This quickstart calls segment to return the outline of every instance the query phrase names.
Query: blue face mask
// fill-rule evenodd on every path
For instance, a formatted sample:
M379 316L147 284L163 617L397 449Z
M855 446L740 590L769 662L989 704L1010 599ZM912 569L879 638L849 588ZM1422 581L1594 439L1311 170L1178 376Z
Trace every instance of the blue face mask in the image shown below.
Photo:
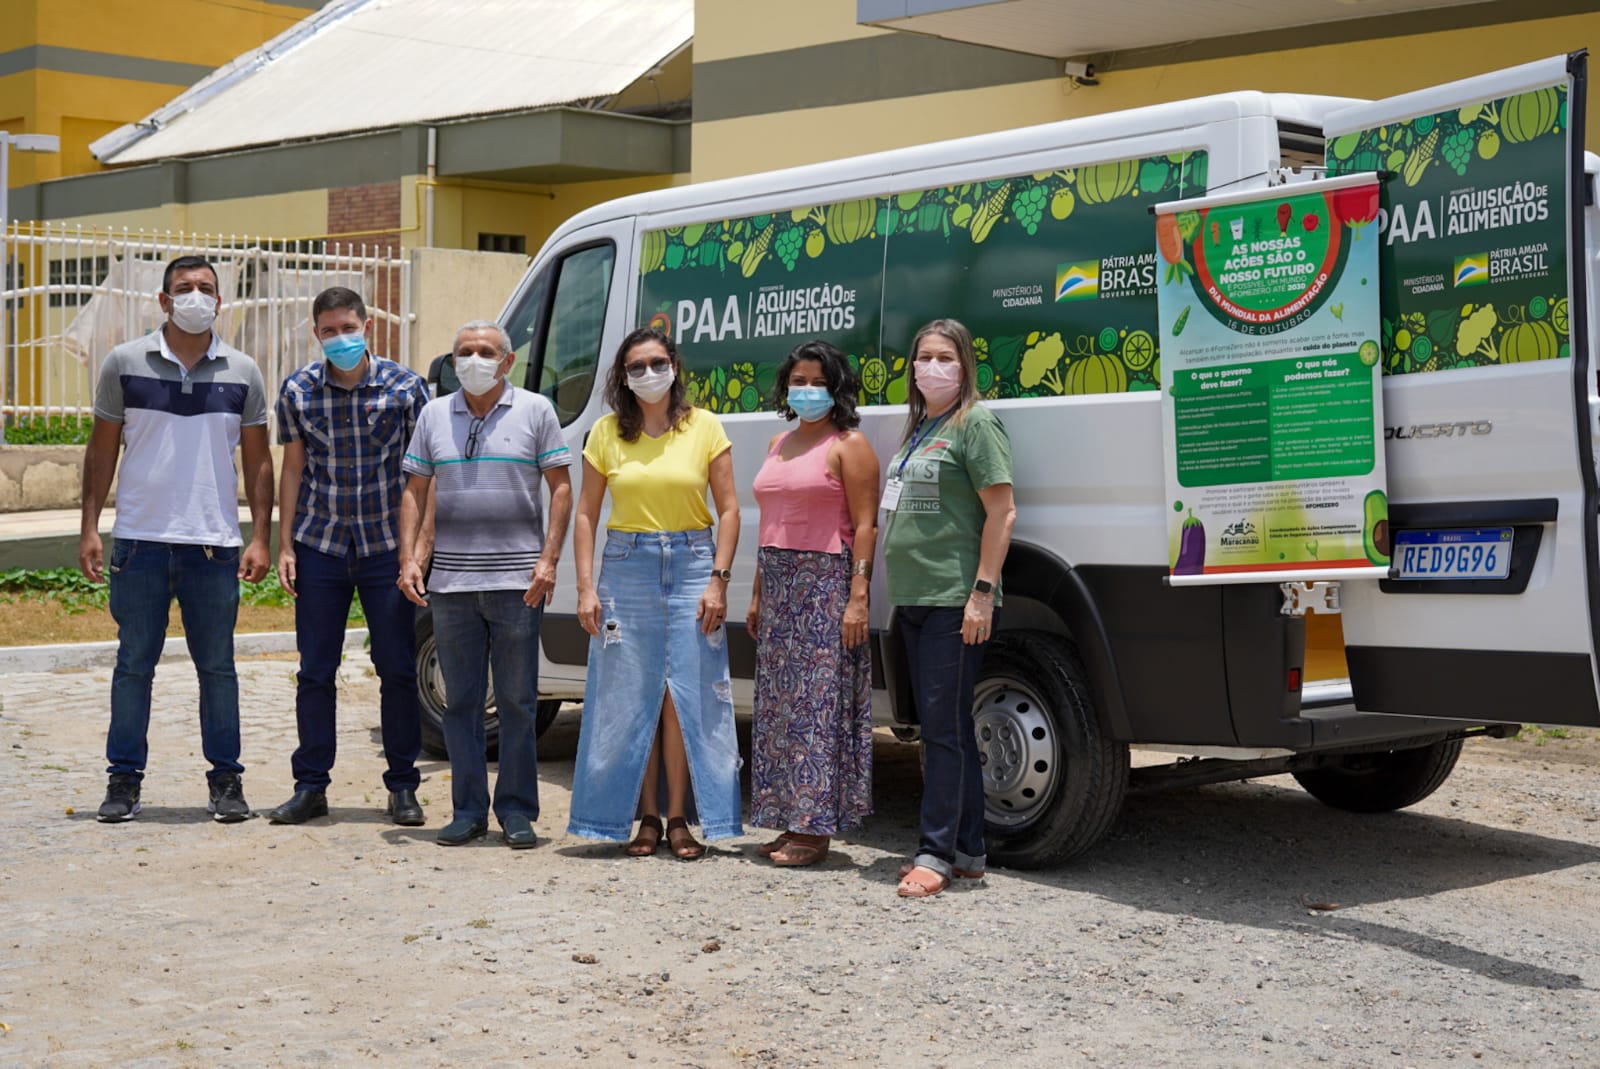
M815 422L826 417L835 404L830 393L825 387L811 386L791 386L787 392L787 404L803 422Z
M322 340L321 345L325 359L336 368L345 371L349 371L358 365L366 351L364 334L359 332L338 335Z

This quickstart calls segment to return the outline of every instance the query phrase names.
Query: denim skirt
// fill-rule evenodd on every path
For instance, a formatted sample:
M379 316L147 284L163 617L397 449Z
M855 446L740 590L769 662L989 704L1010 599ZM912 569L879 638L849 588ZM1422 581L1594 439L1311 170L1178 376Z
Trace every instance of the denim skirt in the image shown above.
M631 837L646 765L660 718L665 694L670 690L687 752L691 783L689 820L699 822L704 838L717 839L742 835L739 774L741 763L735 730L725 631L721 626L707 636L695 616L711 575L715 546L711 529L668 532L608 532L596 589L601 605L600 634L591 638L568 831L581 837L621 842Z

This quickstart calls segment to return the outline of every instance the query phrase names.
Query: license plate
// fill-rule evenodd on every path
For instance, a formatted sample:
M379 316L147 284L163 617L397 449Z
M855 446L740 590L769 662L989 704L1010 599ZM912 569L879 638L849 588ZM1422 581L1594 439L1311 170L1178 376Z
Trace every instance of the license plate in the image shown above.
M1401 579L1414 580L1506 579L1509 575L1513 528L1489 528L1484 529L1430 530L1402 530L1396 532L1395 559Z

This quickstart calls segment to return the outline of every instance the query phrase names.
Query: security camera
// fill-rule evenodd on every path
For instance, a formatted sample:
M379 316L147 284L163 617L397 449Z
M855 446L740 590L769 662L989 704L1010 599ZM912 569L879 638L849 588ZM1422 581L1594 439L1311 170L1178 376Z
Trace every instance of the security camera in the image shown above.
M1063 67L1064 75L1078 85L1097 85L1095 65L1090 63L1071 61L1065 61Z

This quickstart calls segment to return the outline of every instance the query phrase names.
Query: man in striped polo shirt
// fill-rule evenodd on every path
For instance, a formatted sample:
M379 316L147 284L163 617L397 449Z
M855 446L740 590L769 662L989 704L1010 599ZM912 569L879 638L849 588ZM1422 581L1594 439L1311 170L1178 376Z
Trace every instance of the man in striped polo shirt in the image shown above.
M435 837L442 845L461 845L486 834L489 807L483 715L488 669L492 668L500 725L500 762L492 803L507 845L515 849L534 847L538 803L535 717L540 624L571 514L570 452L550 400L504 381L515 359L508 335L495 323L472 320L457 331L453 360L461 391L431 401L423 411L403 464L410 477L402 499L400 588L415 604L431 604L446 699L443 728L452 768L453 820ZM430 483L436 491L430 601L415 551ZM545 522L541 482L550 488L549 523Z
M416 794L420 779L416 766L421 732L414 655L414 607L398 590L399 502L404 483L401 460L428 395L426 383L416 372L369 352L370 324L364 299L350 288L334 287L321 292L312 303L313 334L323 358L288 376L278 393L277 414L283 457L279 497L280 525L279 575L282 585L295 599L297 642L300 659L296 700L298 746L290 762L296 785L291 798L268 814L274 824L296 824L329 814L326 793L335 759L337 678L351 599L358 592L370 635L370 655L380 681L380 724L385 759L386 813L395 824L415 826L425 822Z
M241 781L238 687L233 648L240 580L260 581L268 570L273 483L263 376L251 358L222 342L212 329L220 304L216 271L203 257L185 255L165 267L160 304L169 319L159 330L113 348L102 367L95 399L93 430L85 453L79 567L91 581L110 573L110 610L118 625L119 647L112 679L107 749L109 785L97 818L104 823L132 820L140 812L153 677L165 640L171 601L178 600L188 648L199 679L199 714L203 753L208 762L209 810L219 823L241 822L250 816ZM241 449L245 490L253 520L252 541L242 549L233 452ZM110 562L104 559L98 522L115 472L119 474ZM125 442L126 450L118 473L118 454Z

